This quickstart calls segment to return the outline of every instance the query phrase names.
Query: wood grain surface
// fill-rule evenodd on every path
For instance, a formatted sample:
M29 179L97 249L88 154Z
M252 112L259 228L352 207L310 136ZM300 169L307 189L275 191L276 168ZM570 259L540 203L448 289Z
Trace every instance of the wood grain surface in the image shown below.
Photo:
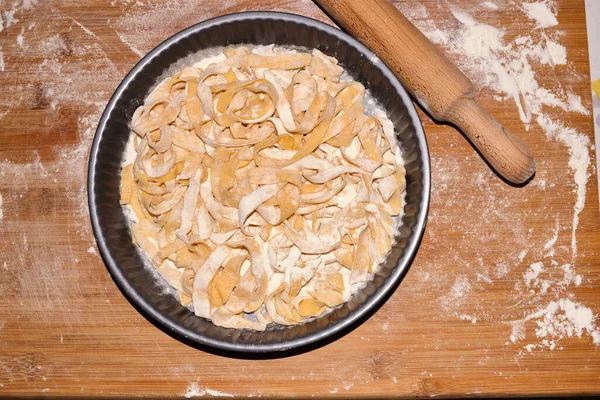
M86 201L86 174L88 154L100 114L118 83L144 53L185 27L214 16L246 10L282 10L332 22L310 1L227 0L223 1L84 1L0 1L2 23L0 31L0 348L0 397L34 395L56 396L179 397L231 395L249 397L341 397L593 394L600 392L600 349L585 329L580 337L536 337L543 316L534 313L561 299L586 306L595 316L600 310L600 216L594 151L590 149L591 165L573 251L572 232L577 194L568 147L533 123L526 130L513 101L499 101L491 90L479 86L478 97L483 106L530 147L539 165L535 180L522 189L508 186L495 176L461 135L449 126L436 125L421 113L432 154L432 197L427 229L416 258L406 278L385 305L363 325L333 343L296 356L281 359L247 360L213 355L182 344L147 321L124 298L109 275L95 248ZM567 48L567 66L533 66L540 86L557 88L579 95L585 108L591 109L584 0L555 0L560 24L548 33ZM521 35L540 34L515 3L497 0L500 10L485 12L476 0L455 0L450 3L472 14L480 21L506 30L507 41ZM446 0L406 1L394 3L412 20L442 27L457 25ZM554 120L593 141L592 116L552 108L544 111ZM526 286L525 272L535 262L543 262L544 272L538 277L548 282L548 291ZM581 286L565 275L565 269L582 276ZM458 54L447 52L452 61L465 62Z

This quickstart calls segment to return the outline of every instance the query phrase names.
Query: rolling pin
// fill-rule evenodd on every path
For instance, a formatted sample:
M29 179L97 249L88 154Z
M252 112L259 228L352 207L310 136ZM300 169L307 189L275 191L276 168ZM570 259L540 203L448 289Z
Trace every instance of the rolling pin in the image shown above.
M515 184L522 184L535 174L536 165L533 156L527 146L500 124L478 104L474 97L473 83L451 62L395 7L385 0L313 0L322 8L344 29L368 47L391 68L403 85L420 104L425 111L438 121L451 123L460 129L488 162L504 179Z

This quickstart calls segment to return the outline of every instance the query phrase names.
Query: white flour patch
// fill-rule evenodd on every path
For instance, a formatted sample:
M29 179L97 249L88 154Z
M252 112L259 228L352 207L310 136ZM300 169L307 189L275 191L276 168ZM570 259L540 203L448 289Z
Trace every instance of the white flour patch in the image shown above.
M580 97L561 88L546 88L539 85L533 65L548 65L553 67L566 64L566 48L545 34L534 36L519 36L509 43L505 39L505 30L476 21L470 14L453 7L452 13L462 25L452 33L446 47L452 53L459 54L468 58L459 63L463 70L475 76L479 85L491 88L506 99L512 99L518 108L520 118L528 129L534 116L540 114L544 106L588 115L589 111L582 106ZM438 35L434 29L434 35Z
M530 286L532 281L537 279L540 273L544 270L542 262L538 262L531 264L529 269L524 275L525 280L528 287Z
M560 286L565 287L571 285L569 284L573 284L576 286L580 286L582 282L583 278L581 275L576 274L571 264L563 264L560 268L563 272L563 279L559 283Z
M25 10L30 10L34 7L33 6L37 5L38 0L23 0L22 4L22 8Z
M220 391L207 388L206 391L206 393L214 397L236 397L232 394Z
M4 56L2 50L2 46L0 46L0 71L3 72L5 71L5 65Z
M430 41L431 41L435 44L442 45L446 45L449 41L449 36L444 32L438 29L437 29L430 31L426 32L426 35Z
M525 345L525 348L530 352L535 348L552 350L558 347L561 340L567 338L575 337L580 338L583 336L589 337L595 345L600 345L600 329L595 323L595 318L592 310L581 304L565 298L559 300L550 302L543 308L536 312L532 313L517 321L512 322L513 326L513 335L511 335L511 340L515 338L514 342L521 340L525 338L524 326L529 321L534 321L536 326L535 331L536 338L541 339L538 343ZM517 327L517 331L515 334L515 327Z
M497 10L499 9L498 5L495 4L489 1L484 1L486 2L480 3L482 4L480 5L489 10Z
M538 1L540 2L528 3L523 3L523 7L527 14L528 18L535 20L537 24L537 28L545 28L558 25L558 22L554 13L551 9L548 1Z
M560 229L558 217L557 215L556 221L556 225L553 236L544 244L543 250L546 251L545 257L550 257L554 256L555 251L554 246L558 238L559 233Z
M38 67L38 71L41 72L49 72L56 75L60 75L62 68L62 64L61 64L56 60L58 59L44 59L40 65Z
M448 32L444 29L438 29L436 25L430 17L429 19L429 14L425 5L417 2L393 2L393 5L404 15L426 36L435 44L446 45L449 40Z
M97 253L93 246L90 246L87 251L89 253L93 255L97 255Z
M235 397L235 395L228 393L220 391L207 388L201 388L197 382L192 382L188 387L183 395L185 398L202 397L208 394L209 396L216 397Z
M528 252L527 248L526 250L521 251L518 256L519 262L522 262L526 256Z
M477 279L478 282L482 282L490 284L493 284L493 280L489 278L490 277L486 275L481 273L477 273L476 275Z
M523 320L519 320L515 321L511 321L511 330L510 339L512 343L516 343L520 340L524 339L526 335L525 325Z
M24 48L24 35L23 37L24 29L26 28L22 27L21 30L20 34L17 36L16 40L19 47Z
M126 40L122 34L117 32L117 34L121 41L130 48L132 52L133 52L140 57L144 57L144 53L139 50Z
M41 54L53 56L57 55L61 52L68 52L67 46L63 38L60 35L56 34L54 35L47 38L49 39L44 40L39 43L38 50Z
M468 293L473 289L466 275L461 275L456 278L447 296L441 296L441 304L442 308L448 311L464 303L468 296Z
M15 24L20 21L14 17L15 13L19 10L15 6L19 4L17 3L16 3L11 10L6 10L2 12L4 18L5 24L5 28L9 28L11 25Z
M458 316L460 320L465 321L469 321L473 324L476 324L478 318L475 316L470 315L466 314L461 314Z
M409 2L394 2L394 6L399 9L404 16L411 20L420 20L427 19L429 16L427 9L425 5L419 2L413 1Z
M205 390L200 388L197 382L192 382L187 388L184 394L185 399L186 398L200 397L205 396L206 392Z
M18 23L19 19L14 15L22 14L23 10L32 10L33 6L37 4L37 0L23 0L22 3L18 1L12 3L12 6L10 10L0 10L0 32L9 27Z
M576 234L579 222L579 216L585 205L586 191L586 187L588 179L588 169L590 164L589 149L590 141L588 137L575 131L574 129L565 127L561 122L554 121L544 114L540 114L537 118L537 122L543 129L548 137L559 141L563 143L568 147L570 155L569 166L573 171L577 194L574 206L574 211L572 227L572 236L571 243L573 262L577 254L577 245Z
M72 17L69 17L77 26L81 28L84 32L90 36L94 37L95 39L100 40L95 34L86 27Z
M460 298L465 296L472 288L466 276L462 276L457 278L453 286L452 285L451 293L452 297L456 298Z

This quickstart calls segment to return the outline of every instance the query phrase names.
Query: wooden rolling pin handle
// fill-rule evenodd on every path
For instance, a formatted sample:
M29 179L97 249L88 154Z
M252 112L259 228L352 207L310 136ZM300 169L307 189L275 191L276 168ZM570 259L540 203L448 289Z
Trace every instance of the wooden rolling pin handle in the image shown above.
M473 99L463 98L456 103L449 112L448 120L458 126L494 169L500 173L506 179L514 183L520 184L528 180L535 172L536 166L533 156L527 147L515 136L500 124Z
M374 51L393 71L405 87L436 120L449 122L459 127L496 171L508 181L518 184L524 183L534 174L536 166L532 154L518 138L511 134L478 105L473 96L473 85L465 75L452 63L409 21L391 4L384 0L314 0L339 24L347 31Z

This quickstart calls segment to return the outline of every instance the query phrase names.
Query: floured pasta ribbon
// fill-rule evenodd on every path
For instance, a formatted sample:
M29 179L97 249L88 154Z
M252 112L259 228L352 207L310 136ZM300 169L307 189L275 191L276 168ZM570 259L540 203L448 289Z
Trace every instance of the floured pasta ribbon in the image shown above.
M133 240L152 261L168 283L177 291L181 303L219 326L242 329L265 330L270 322L288 326L303 323L349 301L353 288L368 281L391 248L396 227L393 217L401 213L405 186L405 172L390 120L364 115L364 86L354 81L339 81L343 70L336 60L316 50L309 54L290 51L274 51L271 45L251 51L243 46L224 50L224 60L203 68L188 67L160 82L132 116L136 160L122 169L121 203L131 207L138 220L131 228Z

